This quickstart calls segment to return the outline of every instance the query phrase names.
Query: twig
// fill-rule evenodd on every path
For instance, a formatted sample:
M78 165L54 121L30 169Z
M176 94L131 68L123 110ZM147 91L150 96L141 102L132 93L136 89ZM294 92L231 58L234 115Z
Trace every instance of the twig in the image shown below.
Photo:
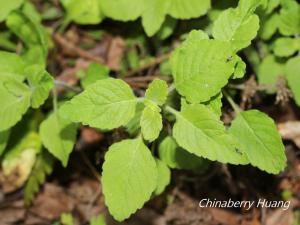
M162 55L154 59L154 60L147 64L137 69L132 70L128 72L125 76L126 77L132 76L149 68L157 65L163 62L169 58L171 54L172 53L167 53L169 54Z
M58 43L61 46L69 51L73 52L79 56L86 59L102 64L106 63L104 62L106 61L102 58L94 55L81 48L76 46L72 43L70 42L58 33L54 33L53 36L54 41Z

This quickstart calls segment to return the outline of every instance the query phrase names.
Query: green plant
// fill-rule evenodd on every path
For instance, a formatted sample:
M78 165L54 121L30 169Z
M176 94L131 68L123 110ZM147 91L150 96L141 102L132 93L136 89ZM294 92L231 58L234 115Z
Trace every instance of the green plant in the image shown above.
M76 140L77 130L80 125L86 125L104 132L124 126L132 138L115 143L110 146L106 155L101 179L106 203L111 214L119 221L126 219L154 195L161 194L170 181L170 168L187 169L198 171L207 167L210 161L240 165L250 164L272 174L277 174L285 168L286 160L283 143L273 120L265 114L257 110L242 111L233 100L231 94L226 93L232 89L227 84L233 80L242 79L246 72L246 64L239 54L246 48L245 53L250 64L257 73L260 84L270 85L266 92L273 94L276 89L276 83L279 75L285 74L296 101L300 105L299 80L296 75L300 64L300 58L293 55L300 50L299 33L299 4L295 1L240 0L236 7L220 10L216 7L210 10L209 15L211 22L206 30L191 30L181 45L174 50L170 59L170 66L174 82L170 86L163 79L155 79L149 85L143 96L136 96L130 86L121 79L110 78L108 69L100 65L91 64L86 75L81 77L81 85L85 90L66 101L58 101L55 80L46 70L49 35L41 23L41 18L29 2L15 1L16 5L6 5L0 12L0 19L5 19L7 28L23 42L24 48L20 55L5 51L0 51L0 153L4 152L2 168L13 168L17 162L9 163L12 152L18 153L34 149L28 157L29 163L24 176L28 178L30 172L38 175L35 181L31 175L26 186L26 201L30 202L39 185L51 171L52 158L42 150L41 144L66 167ZM83 1L61 0L67 12L61 28L62 31L72 21L81 24L98 24L106 17L127 22L141 17L143 27L149 36L156 35L165 39L172 33L174 19L188 19L205 15L211 7L210 1L189 1L147 0L130 2L123 0L113 1L105 0L99 1L95 0ZM259 35L262 40L270 40L279 25L279 32L285 37L280 37L266 47L268 53L261 63L257 63L260 57L251 44L260 29L259 22L261 17L263 22ZM18 145L7 144L16 136L10 135L16 131L16 124L21 121L25 114L29 115L28 122L36 121L17 140ZM236 115L228 129L221 120L223 95L228 100ZM37 116L33 112L39 112L49 97L51 90L53 106L48 115ZM172 100L174 94L182 100L179 108ZM153 154L147 146L158 146L159 154ZM278 62L278 57L284 57L285 64ZM28 136L34 134L34 145ZM274 11L276 7L281 7L280 14Z

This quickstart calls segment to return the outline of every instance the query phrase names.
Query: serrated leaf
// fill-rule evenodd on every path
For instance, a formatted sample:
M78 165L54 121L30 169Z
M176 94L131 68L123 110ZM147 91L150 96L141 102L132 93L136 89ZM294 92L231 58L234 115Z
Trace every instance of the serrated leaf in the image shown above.
M282 7L280 12L279 19L279 30L282 35L290 36L291 35L296 35L300 33L300 7L298 3L296 1L292 0L286 0L281 2Z
M48 118L41 123L39 132L42 140L43 144L48 151L58 159L59 159L64 167L66 167L69 159L69 156L73 149L75 143L77 131L77 125L72 123L69 121L60 117L59 117L58 113L52 113Z
M228 9L223 12L214 23L212 33L214 38L219 40L228 41L232 42L232 47L235 52L246 47L250 45L252 40L256 37L259 27L259 18L256 14L252 14L245 16L246 12L238 10L238 9Z
M210 110L206 106L198 104L184 106L186 107L180 112L176 113L176 122L173 128L173 135L179 146L196 155L202 157L215 161L216 160L223 163L240 164L247 164L248 160L243 153L237 151L238 144L235 138L228 133L227 133L223 124L218 117Z
M69 119L74 122L79 122L92 127L103 129L113 129L127 124L134 116L137 102L137 99L134 95L130 87L124 81L116 79L109 78L107 79L99 80L84 91L65 104L61 111L61 115Z
M246 154L248 159L251 164L269 173L276 174L283 170L286 165L286 159L284 146L275 124L273 120L265 114L257 110L251 110L239 113L233 121L229 131L232 134L239 140L241 150Z
M199 171L199 169L205 168L207 165L207 160L201 157L199 157L179 147L175 140L172 137L168 136L161 143L160 142L158 154L159 152L159 158L171 168L175 169L179 169L192 170Z
M0 22L4 21L11 11L12 11L20 7L24 1L25 0L12 0L10 1L5 1L1 2L0 13Z
M0 79L0 97L1 95L0 102L1 107L0 110L0 131L4 131L13 126L19 121L20 121L24 113L26 112L30 105L30 91L28 87L23 83L12 78L1 81Z
M264 58L262 62L259 66L258 71L258 78L259 84L268 85L268 92L272 93L273 92L275 91L275 85L277 81L279 76L283 76L284 74L284 64L280 63L273 55L270 55L265 58Z
M144 108L141 118L140 122L141 130L142 133L144 138L145 139L149 141L154 141L158 137L160 132L162 128L162 117L160 113L160 108L154 104L152 102L152 106L149 105Z
M108 78L109 76L109 68L100 64L95 63L91 63L88 68L86 75L80 81L83 88L85 89L90 85L94 83L99 80Z
M300 50L300 43L299 39L293 38L278 38L275 42L273 47L274 53L276 56L283 57L287 57L292 55L296 52Z
M293 93L295 101L296 101L297 105L300 105L300 81L299 77L300 65L300 56L298 56L296 57L291 59L286 63L285 70L286 75L289 87L290 87Z
M145 94L145 98L150 100L161 106L162 105L164 104L167 98L168 92L168 87L167 83L163 80L158 79L154 79L150 84Z
M53 160L53 159L49 153L45 151L43 151L43 152L39 154L36 160L31 173L25 186L24 191L24 200L26 205L30 205L34 197L35 193L37 193L39 189L39 186L44 183L46 176L50 174L52 172Z
M232 56L231 45L227 42L215 40L198 40L193 38L187 40L181 47L177 48L173 54L171 61L172 65L172 71L176 88L180 94L186 97L189 102L196 103L208 101L212 97L220 92L221 88L227 84L229 78L233 72L233 65L227 60Z
M154 192L154 195L159 195L164 192L165 189L170 182L171 178L171 172L170 170L164 162L159 159L156 159L157 171L158 176L157 177L157 184L156 188Z
M106 205L107 205L110 212L116 220L121 221L127 218L138 209L139 209L143 206L145 202L149 200L153 191L155 190L157 182L157 170L155 161L151 154L150 150L145 146L141 139L137 139L133 140L126 140L113 144L109 149L105 156L105 161L103 165L102 182Z
M75 23L82 24L97 24L101 22L104 18L104 15L100 7L100 1L98 0L61 0L61 2L66 11L66 16L65 20L68 21L74 21Z
M6 130L4 131L0 131L0 156L2 155L5 149L6 148L10 133L10 130Z
M27 80L29 84L31 91L31 106L34 108L39 108L45 101L48 98L50 90L53 88L54 84L54 80L52 76L40 66L34 65L36 66L31 66L25 70Z

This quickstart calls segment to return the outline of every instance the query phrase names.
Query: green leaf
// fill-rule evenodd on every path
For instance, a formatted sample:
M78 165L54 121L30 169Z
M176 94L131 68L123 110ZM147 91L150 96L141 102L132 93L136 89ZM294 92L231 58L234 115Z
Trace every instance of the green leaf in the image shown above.
M154 79L150 84L145 94L145 98L150 100L161 106L162 105L166 102L167 97L168 93L168 87L167 83L163 80L158 79Z
M103 12L102 11L100 7L100 1L98 0L61 0L61 2L63 6L66 10L66 21L73 21L79 24L97 24L101 22L104 18Z
M204 0L200 1L196 0L183 1L181 0L171 0L170 3L170 7L168 11L171 16L175 18L182 19L189 19L199 17L206 14L211 7L211 1L209 0Z
M3 51L0 51L0 82L4 79L8 78L12 78L22 81L25 79L24 71L25 67L25 63L23 61L21 57L16 54Z
M160 28L161 29L157 32L156 37L157 37L161 40L164 40L171 36L175 29L177 24L177 20L172 18L173 17L167 16L164 22Z
M50 90L53 88L54 84L54 80L52 76L40 66L36 65L32 66L31 66L25 70L26 75L31 91L31 106L34 108L39 108L45 101L48 98Z
M275 85L280 75L283 76L284 74L284 64L281 63L277 61L277 59L272 55L270 55L265 58L264 58L262 62L259 66L258 71L258 78L259 84L267 85L269 86L268 91L271 93L275 92Z
M175 169L179 169L192 170L199 171L199 169L204 169L207 165L207 160L201 157L199 157L194 154L192 154L185 150L179 147L175 140L172 137L168 136L160 143L159 148L159 158L171 168Z
M268 3L266 11L266 13L270 13L274 11L280 4L281 0L269 0Z
M4 21L11 11L12 11L20 7L24 1L25 0L12 0L10 1L5 1L1 2L0 13L0 22Z
M172 71L176 88L180 94L187 98L189 102L195 103L208 101L212 97L219 93L222 87L224 87L227 83L229 78L233 72L233 65L227 60L232 56L231 45L227 42L215 40L207 40L192 38L188 38L186 42L180 47L175 50L171 59L172 67Z
M86 76L84 76L81 80L81 84L84 89L85 89L90 85L94 83L99 80L108 78L109 76L109 68L103 65L95 63L91 63L88 68Z
M39 186L45 182L46 176L50 174L52 171L53 162L53 158L51 156L47 151L44 151L38 155L30 175L24 189L24 199L25 203L27 206L31 203L33 199L35 194L39 191Z
M99 215L99 216L91 218L90 223L90 225L107 225L105 218L105 216L103 215Z
M290 87L293 93L295 101L296 101L297 105L300 105L300 81L299 77L300 65L300 56L298 56L296 57L291 59L286 63L285 70L286 75L289 87Z
M145 1L145 11L143 12L142 19L142 24L148 36L152 36L159 30L163 23L165 19L169 4L169 1L163 0L154 0L150 1Z
M256 37L259 26L259 17L254 14L247 15L246 12L242 11L237 9L228 9L223 12L214 23L212 33L214 38L219 40L226 41L231 41L232 45L234 51L237 51L246 47L250 45L252 40Z
M241 150L246 154L248 159L251 164L269 173L276 174L283 170L286 165L286 159L284 146L275 124L273 120L265 114L257 110L251 110L239 113L232 123L229 132L235 136L239 141Z
M262 23L260 27L259 36L264 40L269 40L276 32L278 28L279 20L279 15L276 13L275 13L270 16L271 17L265 18L262 22Z
M152 193L155 189L157 185L157 172L155 160L152 156L150 151L144 144L141 139L136 139L134 140L126 140L113 144L109 149L105 156L105 160L103 167L102 182L106 205L107 205L110 212L116 220L121 221L127 218L138 209L142 207L144 203L150 199Z
M36 21L35 17L32 17L32 14L27 14L23 12L19 11L15 11L9 15L6 21L6 23L7 27L21 39L29 49L34 46L39 46L39 47L43 54L44 59L46 59L48 51L47 36L43 26L37 21Z
M292 35L296 35L300 33L300 7L298 3L296 1L292 0L286 0L281 2L282 6L279 17L279 30L282 35L288 36Z
M48 118L41 123L39 132L44 146L52 154L58 159L62 162L63 166L66 167L68 162L69 156L73 149L75 143L77 131L77 125L72 123L65 119L59 117L58 113L52 113Z
M287 57L292 55L296 52L300 50L300 40L295 38L279 38L275 41L273 50L275 55L281 57Z
M153 141L158 137L160 132L162 128L162 117L160 113L160 108L156 105L153 103L149 101L143 111L140 122L141 130L144 138L147 140L152 142Z
M186 105L181 112L175 113L176 117L176 122L173 128L173 135L179 146L196 155L202 157L215 161L216 160L223 163L240 164L247 164L248 160L243 153L237 151L237 141L234 137L227 133L223 124L215 113L214 113L204 105L196 104L192 105Z
M61 216L60 220L62 224L63 225L75 225L73 217L70 213L63 213Z
M101 0L100 3L101 8L106 16L116 20L125 21L135 20L136 19L140 16L141 16L145 8L146 1L142 0L131 0L129 5L128 0L113 0L115 1L107 0Z
M6 130L4 131L0 131L0 156L2 155L5 149L6 148L10 133L10 130Z
M134 116L125 126L127 132L132 136L136 136L138 134L140 127L140 123L141 117L145 107L143 103L139 102L136 107L135 115Z
M165 189L170 182L171 178L171 172L170 170L164 162L158 159L156 159L157 171L157 184L156 188L154 192L155 195L159 195L164 192Z
M134 116L137 100L129 86L123 80L109 78L98 81L92 85L91 85L83 92L75 97L64 105L61 111L61 115L69 119L74 122L80 122L86 125L102 129L113 129L127 124Z
M30 106L30 91L28 87L24 84L16 80L11 78L3 81L2 82L0 78L0 97L1 95L0 102L1 107L0 110L0 131L6 130L13 126L19 121L20 121L22 117Z
M246 63L237 55L236 54L233 58L233 63L235 64L235 68L232 79L238 79L244 77L244 76L246 72Z

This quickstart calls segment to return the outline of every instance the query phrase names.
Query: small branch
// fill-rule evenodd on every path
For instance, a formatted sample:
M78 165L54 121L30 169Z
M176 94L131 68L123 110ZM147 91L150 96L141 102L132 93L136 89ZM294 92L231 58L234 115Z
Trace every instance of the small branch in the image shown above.
M228 94L224 91L223 92L223 93L227 100L230 104L232 108L233 108L236 113L237 114L238 114L242 111L241 110L239 107Z
M69 51L73 52L80 57L93 61L104 65L105 61L104 59L94 55L83 49L74 45L74 44L66 39L61 35L58 33L54 33L53 36L54 41L58 43L61 47L66 49Z
M176 116L180 113L179 112L173 108L169 106L166 106L165 109L166 111Z

